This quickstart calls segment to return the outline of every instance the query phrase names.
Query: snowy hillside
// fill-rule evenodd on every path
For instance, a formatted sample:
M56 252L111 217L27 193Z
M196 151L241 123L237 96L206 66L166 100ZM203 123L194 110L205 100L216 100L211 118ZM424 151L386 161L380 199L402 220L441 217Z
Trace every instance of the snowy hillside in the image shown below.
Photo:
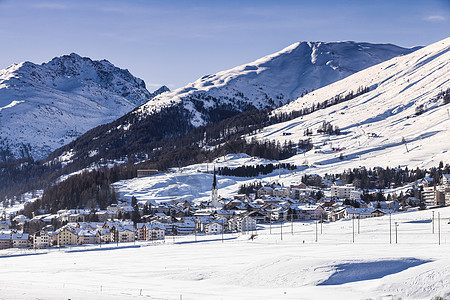
M310 166L309 172L313 173L338 172L350 167L367 166L390 166L407 165L411 167L426 167L437 166L441 160L448 163L450 159L449 145L450 127L450 107L438 94L450 88L450 37L408 55L398 57L357 73L342 80L313 92L275 111L274 113L287 113L303 109L331 99L337 95L345 96L361 87L369 87L370 91L348 101L322 109L295 119L268 127L256 136L260 139L278 140L282 143L286 140L312 139L314 149L304 154L297 155L286 161ZM340 128L341 135L318 134L317 130L324 121ZM304 135L306 128L312 130L313 134L309 136Z
M418 49L418 47L408 49L389 44L378 44L347 42L326 43L322 42L298 42L274 54L266 56L251 63L239 66L216 74L206 75L194 82L184 87L157 97L142 106L136 113L150 113L175 104L182 102L185 108L194 113L191 122L195 127L211 120L211 114L219 110L232 110L241 111L253 107L259 108L276 107L280 104L284 104L299 97L304 93L327 85L364 69L402 54L406 54Z
M0 161L10 156L18 157L29 156L40 159L44 157L57 148L71 141L93 127L112 121L152 98L154 95L148 92L143 81L131 75L129 71L118 68L106 60L96 61L72 53L72 54L55 58L49 62L39 65L28 62L17 64L0 71L0 146ZM168 88L157 90L163 92Z
M450 38L449 38L407 55L396 58L355 74L333 84L313 92L276 110L273 114L292 112L332 98L339 94L346 95L351 91L355 92L360 86L371 87L370 91L348 101L322 109L287 122L281 123L264 128L259 134L248 138L276 140L282 144L290 140L296 143L310 137L315 147L308 152L296 155L281 162L289 162L298 166L296 172L282 171L280 178L277 172L256 178L242 178L219 176L219 195L226 197L236 194L240 185L260 180L268 182L276 181L287 186L292 182L300 181L304 174L340 173L348 168L386 166L393 167L402 166L428 168L437 166L441 160L447 164L450 160L449 144L450 128L450 104L445 104L437 95L442 91L450 88ZM170 173L122 181L116 185L122 196L129 201L134 194L139 200L149 200L157 202L172 200L189 200L202 201L210 199L212 175L203 173L207 170L207 163L185 167ZM215 163L216 167L265 164L272 162L239 154L218 158ZM317 130L325 120L340 128L341 135L318 134ZM304 135L306 128L313 130L313 134L309 136ZM422 107L423 113L416 116L417 107ZM210 172L213 164L209 164Z

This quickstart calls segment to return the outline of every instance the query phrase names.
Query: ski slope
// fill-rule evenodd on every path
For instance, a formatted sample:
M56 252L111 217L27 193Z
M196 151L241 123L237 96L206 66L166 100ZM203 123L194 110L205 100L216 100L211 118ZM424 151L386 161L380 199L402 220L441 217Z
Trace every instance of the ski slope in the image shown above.
M437 94L450 88L450 38L441 41L406 55L397 57L357 73L337 82L313 92L276 110L274 114L298 110L331 99L337 95L343 96L356 91L360 87L370 87L370 91L346 102L331 106L293 120L267 127L257 134L255 138L280 141L282 145L287 140L297 141L308 137L303 134L307 128L312 129L313 133L310 137L315 146L313 150L285 161L308 166L308 173L332 173L341 172L346 169L362 166L371 167L393 167L402 166L427 168L437 166L440 161L450 162L449 142L450 130L450 104L444 104ZM331 135L317 134L317 130L324 120L338 127L342 130L340 135ZM424 113L415 115L419 106L423 107ZM332 148L341 150L336 153Z
M221 235L199 236L196 243L194 236L167 237L165 244L146 242L116 245L88 246L46 250L20 250L16 249L0 250L0 299L197 299L413 299L430 299L435 296L450 297L450 260L447 253L450 243L450 208L435 210L435 216L440 213L440 246L437 220L432 235L431 210L392 215L391 244L389 236L389 217L362 219L359 225L349 220L323 224L322 228L310 222L298 223L273 224L261 227L256 238L252 241L249 234L225 234L223 243ZM397 244L394 225L397 221Z

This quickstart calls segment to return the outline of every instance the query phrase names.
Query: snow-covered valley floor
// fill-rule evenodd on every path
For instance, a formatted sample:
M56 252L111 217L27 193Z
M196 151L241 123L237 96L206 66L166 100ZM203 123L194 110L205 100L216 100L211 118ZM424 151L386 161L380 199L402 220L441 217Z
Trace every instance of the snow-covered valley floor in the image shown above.
M286 222L281 230L280 224L263 225L254 240L249 239L250 234L225 234L223 243L221 235L197 236L197 243L194 236L168 237L165 243L138 242L134 244L91 246L44 250L29 250L9 249L0 251L0 299L224 299L430 299L435 296L450 297L450 250L450 207L435 210L434 235L431 221L432 210L392 215L392 245L389 236L389 217L366 219L361 220L358 234L358 223L349 220L323 224L321 233L321 226L311 222ZM437 221L438 211L440 215L440 246ZM397 245L395 233L395 222L397 222ZM353 244L353 229L355 236Z

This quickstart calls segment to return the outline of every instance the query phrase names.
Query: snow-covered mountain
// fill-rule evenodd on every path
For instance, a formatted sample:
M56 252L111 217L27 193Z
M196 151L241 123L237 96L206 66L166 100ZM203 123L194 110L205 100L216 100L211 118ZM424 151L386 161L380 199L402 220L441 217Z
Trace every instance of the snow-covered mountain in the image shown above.
M367 166L395 167L401 165L412 167L435 167L442 161L447 164L450 160L450 112L450 99L444 100L443 94L450 89L450 37L407 55L397 57L357 73L330 85L317 90L278 109L274 113L289 113L330 101L338 95L343 97L357 91L361 87L369 87L370 91L347 101L321 109L293 120L268 127L256 136L260 139L278 140L282 143L286 140L312 139L315 146L315 150L292 157L289 161L310 166L308 172L331 173L341 171L350 167ZM341 135L318 134L317 130L325 121L340 128ZM304 136L306 128L312 130L312 135Z
M286 141L296 142L310 138L315 147L311 150L279 162L292 163L299 167L295 172L284 170L280 176L277 171L257 178L269 182L276 181L287 186L292 182L300 182L305 174L331 174L343 172L349 168L368 167L399 167L422 168L437 167L440 161L450 163L450 98L444 101L442 94L450 88L450 37L410 54L395 58L359 72L344 79L310 93L272 112L274 114L289 113L314 106L338 95L344 96L356 91L361 87L370 87L370 91L347 101L327 107L291 120L266 127L256 135L246 136L250 140L255 137L260 140L280 141L281 146ZM183 200L192 198L198 201L210 199L212 174L205 174L209 166L206 162L201 164L191 165L182 169L149 177L121 181L115 185L123 198L130 200L133 195L140 200L148 200L162 202L172 199ZM256 178L218 176L221 197L235 195L240 185L253 182ZM266 164L271 162L236 154L218 158L213 162L217 167ZM341 135L318 134L317 129L322 125L324 120L340 128ZM305 129L311 129L313 134L305 136Z
M389 44L356 43L358 42L298 42L278 52L259 59L253 62L211 75L206 75L184 87L154 98L135 112L144 114L154 112L173 105L182 102L184 107L192 113L191 123L195 126L201 125L216 119L212 114L225 110L232 111L242 111L252 107L258 108L277 107L299 97L303 94L339 80L364 69L397 56L410 53L421 47L404 48Z
M114 120L147 101L158 94L169 90L164 86L153 94L148 92L143 81L135 77L127 70L118 68L106 60L96 61L72 53L72 54L54 58L50 62L39 65L29 62L25 62L13 65L0 71L0 149L1 155L0 160L10 157L16 157L31 156L38 159L43 158L57 148L71 141L88 130L97 126Z

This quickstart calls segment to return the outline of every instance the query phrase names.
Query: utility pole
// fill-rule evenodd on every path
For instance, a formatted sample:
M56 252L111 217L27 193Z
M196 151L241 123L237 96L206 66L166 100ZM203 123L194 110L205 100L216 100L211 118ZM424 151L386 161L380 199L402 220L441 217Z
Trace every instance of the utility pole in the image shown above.
M353 235L352 240L353 244L355 240L355 227L354 225L355 221L354 223L355 219L353 215L352 220L352 225Z
M283 220L282 218L280 225L280 232L281 240L283 240Z
M195 237L195 242L197 242L197 220L196 218L195 223L194 231Z
M390 240L390 244L392 244L392 223L391 212L389 215L389 228Z
M272 229L271 231L272 227L272 221L271 214L272 216L272 211L270 211L269 218L270 225L269 230L270 228L270 234L272 234Z
M361 215L359 212L358 217L358 234L360 234L360 223Z
M323 215L321 212L321 221L320 234L324 233L323 232Z
M224 228L225 230L224 225L224 220L222 217L222 244L224 241Z
M173 242L174 245L175 243L175 226L173 223L172 228Z
M291 234L293 235L294 234L293 229L293 214L291 214Z
M397 245L398 241L398 229L397 229L399 225L397 224L399 223L395 222L395 242Z
M440 246L440 212L438 212L438 243Z
M318 230L317 219L315 222L316 227L315 225L316 231L316 237L315 242L318 242Z
M434 223L435 221L434 214L436 212L432 211L432 234L434 234Z

